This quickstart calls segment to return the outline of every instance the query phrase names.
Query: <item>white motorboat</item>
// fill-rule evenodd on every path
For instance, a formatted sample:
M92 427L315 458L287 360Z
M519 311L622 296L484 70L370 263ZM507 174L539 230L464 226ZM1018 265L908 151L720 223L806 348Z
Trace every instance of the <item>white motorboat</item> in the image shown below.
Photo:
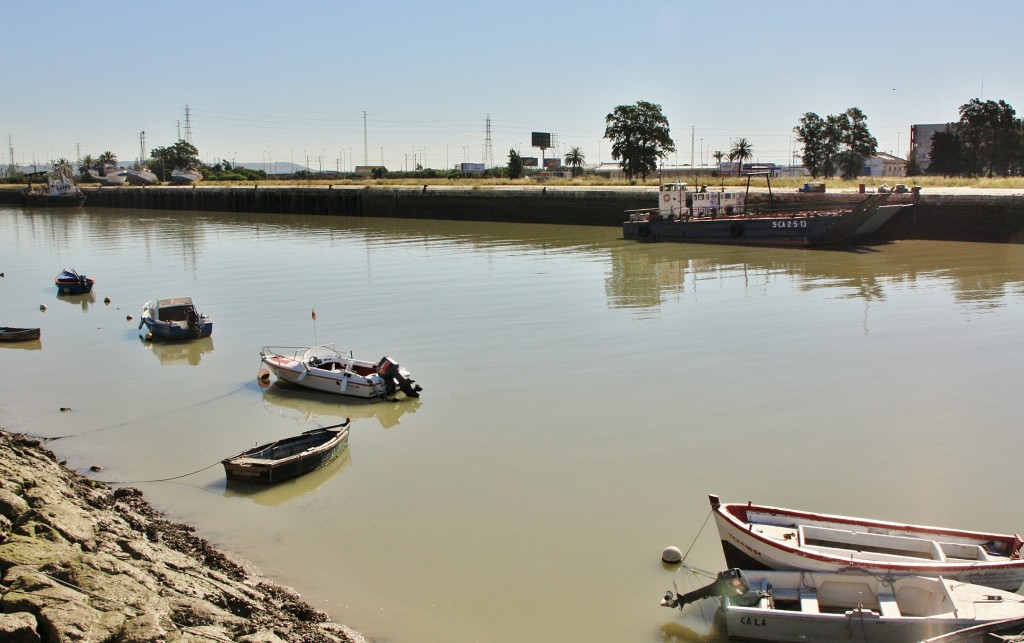
M917 576L879 576L856 569L844 573L785 571L745 571L731 569L720 573L712 584L685 594L669 591L662 600L662 606L681 608L688 603L714 596L719 596L729 637L749 641L804 643L808 641L851 641L877 643L900 643L913 642L983 624L1024 616L1024 596L987 587L940 578Z
M859 568L878 575L922 575L964 581L1015 592L1024 582L1024 561L1021 557L1022 540L1020 536L916 525L817 513L748 503L722 504L717 495L708 495L728 566L748 570L766 569L787 570L836 571L850 568Z
M262 347L260 354L262 363L280 380L314 390L362 398L381 398L400 389L409 397L418 397L422 389L411 377L408 371L386 355L376 363L353 358L351 351L347 356L338 351L332 343L311 347Z
M197 311L191 297L174 297L149 301L143 307L140 318L139 329L147 327L146 339L191 340L208 337L212 334L213 323L210 317Z

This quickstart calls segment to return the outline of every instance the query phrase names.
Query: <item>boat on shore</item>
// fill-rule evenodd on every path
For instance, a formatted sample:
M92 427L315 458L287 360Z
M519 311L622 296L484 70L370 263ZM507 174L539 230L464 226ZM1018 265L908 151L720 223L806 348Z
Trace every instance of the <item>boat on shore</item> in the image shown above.
M826 514L747 503L723 504L716 495L708 495L728 567L750 570L779 570L838 571L855 568L877 575L919 575L967 582L1015 592L1024 582L1024 561L1021 557L1022 540L1020 536L907 524Z
M372 398L382 398L400 389L409 397L418 397L422 389L411 377L409 372L388 356L383 357L377 363L353 358L352 353L345 355L338 351L332 343L311 347L282 347L264 346L260 352L261 362L281 381L319 391L367 399Z
M800 571L753 571L730 569L719 574L712 584L685 594L669 591L660 602L663 606L682 609L686 604L711 597L720 597L728 637L749 641L804 643L808 641L854 641L868 643L902 643L913 642L983 624L1024 617L1024 597L1014 593L942 578L915 576L881 576L857 570L840 573Z
M68 168L55 167L52 172L36 172L25 175L29 182L24 194L24 205L32 207L79 207L85 204L86 195L75 183ZM43 177L45 181L45 186L33 187L31 183L33 177Z
M277 440L267 444L259 445L222 460L226 478L231 481L271 484L294 478L321 468L333 461L347 445L350 419L346 419L343 423L304 432L300 435Z
M146 186L155 185L159 182L157 176L145 167L143 167L137 170L130 169L125 171L126 173L126 181L130 184L138 186Z
M95 283L95 279L80 274L73 269L64 269L56 276L54 281L59 294L68 295L74 295L90 293Z
M628 240L709 243L741 245L801 247L850 244L876 232L903 208L913 206L909 204L886 205L889 194L871 194L854 203L811 203L775 209L769 181L769 207L750 207L747 202L751 177L768 174L753 173L748 176L746 191L735 189L689 191L685 182L660 185L658 207L627 211L627 219L623 224L623 237Z
M41 336L41 332L40 328L27 328L5 327L0 327L0 342L20 342L38 340Z
M206 315L199 313L195 307L191 297L173 297L146 302L142 310L139 328L147 327L147 338L167 340L191 340L208 337L212 334L213 326L212 320Z
M175 169L171 172L170 179L171 183L175 185L194 185L204 178L202 173L194 167L190 166L183 169Z

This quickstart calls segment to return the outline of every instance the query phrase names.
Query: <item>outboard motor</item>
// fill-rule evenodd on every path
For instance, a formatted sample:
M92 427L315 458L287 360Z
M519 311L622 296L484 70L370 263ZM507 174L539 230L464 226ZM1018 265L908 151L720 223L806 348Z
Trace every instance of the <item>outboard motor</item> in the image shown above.
M388 356L383 356L378 364L377 371L379 375L385 379L387 394L393 394L397 385L408 397L418 397L422 387L416 384L414 380L409 377L409 373L400 367L398 363Z
M666 607L682 609L684 605L713 596L720 596L739 597L749 591L749 585L742 573L739 569L735 568L719 572L715 581L706 586L681 595L671 590L666 593L660 604Z
M200 337L201 333L201 327L198 312L193 308L188 308L186 315L186 319L190 338L195 339Z

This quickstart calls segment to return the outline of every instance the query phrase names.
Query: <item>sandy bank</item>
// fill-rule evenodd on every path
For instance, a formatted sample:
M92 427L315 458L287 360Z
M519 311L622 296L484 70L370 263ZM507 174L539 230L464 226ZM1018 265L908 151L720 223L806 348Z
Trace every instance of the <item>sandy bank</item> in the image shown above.
M327 615L303 602L294 591L263 579L251 565L232 561L195 535L189 526L164 520L133 487L112 490L63 467L39 442L0 430L0 639L8 643L35 642L92 642L99 643L244 641L248 642L359 643L365 640L356 632L329 621Z

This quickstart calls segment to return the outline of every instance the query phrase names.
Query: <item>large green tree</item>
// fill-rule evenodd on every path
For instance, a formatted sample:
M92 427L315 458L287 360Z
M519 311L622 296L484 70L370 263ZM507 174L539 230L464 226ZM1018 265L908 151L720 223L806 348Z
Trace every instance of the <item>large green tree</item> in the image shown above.
M851 107L841 114L828 116L824 119L812 112L805 113L798 126L793 129L797 139L803 146L803 164L814 177L833 177L837 171L841 172L844 178L852 178L860 174L866 159L877 152L877 141L870 133L867 126L867 117L859 108Z
M931 137L928 172L934 174L941 174L947 177L959 175L963 170L964 166L961 151L960 141L955 131L937 131Z
M510 149L509 153L508 172L508 177L511 179L517 179L522 177L524 165L521 155L514 149Z
M659 105L644 101L639 101L632 105L620 105L606 116L606 131L604 137L612 142L612 158L618 160L627 178L631 179L638 176L644 179L656 170L658 160L666 158L669 153L675 151L675 146L670 134L669 124Z
M174 169L184 169L190 166L200 167L198 150L193 145L183 140L179 141L170 147L159 147L151 151L150 170L165 180L167 175Z
M971 175L1005 176L1011 173L1019 154L1021 124L1012 107L1003 100L998 101L973 99L959 109L961 117L956 127L956 133L961 145L965 171Z
M570 168L574 177L579 176L585 163L585 155L579 147L572 147L569 152L565 155L564 160L566 166Z

